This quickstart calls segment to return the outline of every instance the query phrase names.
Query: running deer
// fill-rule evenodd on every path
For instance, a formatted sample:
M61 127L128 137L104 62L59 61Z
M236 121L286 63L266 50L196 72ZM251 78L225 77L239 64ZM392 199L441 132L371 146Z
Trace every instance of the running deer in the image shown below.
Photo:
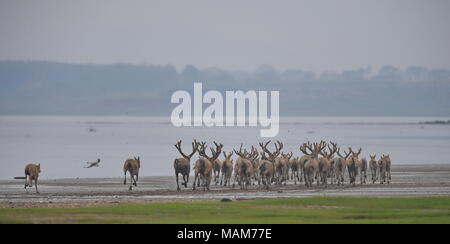
M175 145L175 147L182 156L182 158L178 158L174 160L174 167L177 185L177 190L180 191L179 182L179 177L178 179L179 174L181 174L183 178L183 182L182 184L186 189L188 186L190 170L190 160L195 153L197 152L198 148L198 144L196 140L192 143L192 153L188 155L187 155L182 152L181 145L182 141L180 139Z
M25 168L25 189L27 189L27 187L32 187L33 185L33 180L35 183L35 189L37 194L39 194L38 187L38 179L40 172L41 174L41 169L40 164L28 164Z
M205 152L206 148L206 142L201 142L203 143L199 143L199 147L198 152L201 157L197 160L194 167L195 175L193 187L194 191L196 188L196 181L198 186L201 180L204 191L210 190L210 185L212 176L213 166L211 162L214 162L218 158L221 153L223 146L222 144L218 144L214 142L216 149L210 148L212 155L210 158Z
M369 166L371 173L372 182L374 185L377 180L378 180L377 175L378 166L376 158L376 155L369 155L370 157Z
M349 147L349 152L350 150L351 155L347 162L347 167L349 175L350 185L351 183L354 187L356 183L356 178L358 174L358 170L360 162L359 157L360 154L362 150L361 147L357 153L353 152L352 148Z
M305 163L304 168L304 173L305 183L307 187L312 187L312 184L315 178L317 180L317 184L318 186L320 182L319 179L319 161L318 156L321 151L326 147L326 143L323 141L319 142L321 143L315 143L313 144L314 148L312 148L310 144L306 144L307 149L311 151L310 156L312 157Z
M274 171L272 175L272 177L271 181L277 183L279 183L279 177L277 171L277 166L279 166L278 159L278 157L281 153L282 147L283 149L283 144L279 141L278 140L275 144L274 142L275 148L275 152L271 152L267 149L267 145L272 141L270 141L265 144L264 143L260 143L260 146L264 152L268 155L268 161L272 162Z
M271 140L266 143L259 143L260 146L263 151L261 153L260 170L260 174L263 185L265 185L267 189L270 189L270 186L275 176L274 177L275 171L275 160L278 156L280 153L282 148L282 144L279 142L275 143L275 150L274 152L270 152L267 148L268 144L270 144ZM267 154L268 156L265 155Z
M344 178L345 170L347 166L348 159L351 154L351 152L348 152L348 153L344 151L344 156L340 154L340 147L337 151L337 155L340 156L335 159L335 173L338 185L343 185L344 183Z
M271 183L274 176L273 177L274 171L274 165L272 162L268 161L266 157L262 155L262 159L261 159L259 168L260 172L261 182L269 191Z
M389 155L383 155L379 161L378 162L379 172L380 180L380 184L384 184L385 183L390 184L391 176L391 160Z
M238 182L240 186L241 189L243 189L247 190L249 184L250 185L251 185L251 181L253 177L253 166L252 161L256 160L258 154L253 151L253 147L251 153L248 153L246 150L242 151L242 143L239 151L234 150L234 153L239 156L237 160L236 161L237 172Z
M298 160L298 166L300 175L299 178L299 182L302 182L304 177L304 166L306 162L310 159L311 159L310 153L308 152L307 151L307 146L309 146L311 145L310 142L307 142L300 146L299 149L304 155Z
M220 184L221 186L223 182L224 187L225 186L230 185L231 181L231 178L233 170L233 161L231 158L231 157L233 154L233 152L228 153L228 154L225 152L223 152L223 154L225 158L223 161L221 170L222 174Z
M129 188L130 192L132 189L132 185L137 186L138 176L139 178L140 161L140 157L135 157L132 159L128 159L125 161L123 169L125 178L124 181L124 185L128 184L127 183L126 181L127 175L126 177L128 171L129 172L131 180L131 184Z
M360 182L361 184L365 184L366 183L367 173L368 164L366 159L364 158L359 159L359 156L362 150L361 148L360 148L356 156L358 159L357 163L356 164L356 171L357 169L356 175L358 175L359 173L360 178ZM351 148L350 149L351 151ZM353 151L352 152L353 154Z
M331 142L329 143L333 145L333 150L329 145L327 146L329 151L327 154L326 150L319 152L321 156L323 157L319 159L319 171L322 185L327 185L327 178L330 177L331 179L331 184L334 184L334 176L335 178L334 171L334 160L333 156L337 151L337 144Z
M213 163L213 167L214 181L215 185L217 185L219 184L221 168L222 168L223 161L219 159L216 159Z

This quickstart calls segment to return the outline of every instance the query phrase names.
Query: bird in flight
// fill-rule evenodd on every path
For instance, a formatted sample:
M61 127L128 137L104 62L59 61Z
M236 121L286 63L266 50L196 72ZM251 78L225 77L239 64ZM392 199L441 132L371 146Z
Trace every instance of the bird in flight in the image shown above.
M86 168L98 167L101 165L99 165L101 160L99 159L95 162L86 162L86 164L89 164L83 168Z

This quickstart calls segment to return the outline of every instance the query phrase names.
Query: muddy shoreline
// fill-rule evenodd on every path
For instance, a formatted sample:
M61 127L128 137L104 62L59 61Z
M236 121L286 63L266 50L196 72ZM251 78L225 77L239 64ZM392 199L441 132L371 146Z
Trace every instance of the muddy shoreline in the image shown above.
M192 177L188 188L183 188L180 192L176 191L176 184L173 176L145 177L140 178L139 186L128 192L128 186L123 185L123 178L64 179L42 180L38 183L41 194L35 194L34 189L24 190L22 180L6 180L0 181L0 208L26 208L45 207L50 208L55 207L60 208L73 207L110 206L134 203L132 204L181 201L219 201L223 199L238 200L270 198L303 197L329 196L384 197L446 196L450 196L450 164L440 165L401 165L393 167L392 174L392 183L388 185L372 184L359 185L352 187L347 184L343 186L330 185L326 187L318 186L307 188L302 184L295 185L291 181L285 186L273 186L269 191L260 186L252 186L246 191L240 190L238 186L234 188L230 187L216 186L212 184L211 191L192 190Z

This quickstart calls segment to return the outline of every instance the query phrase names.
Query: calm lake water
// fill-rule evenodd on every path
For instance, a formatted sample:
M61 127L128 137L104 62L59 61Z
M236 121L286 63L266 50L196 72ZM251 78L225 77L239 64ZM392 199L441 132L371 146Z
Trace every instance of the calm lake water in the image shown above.
M27 163L42 163L42 178L54 178L119 177L123 175L122 166L125 159L134 156L141 156L141 176L173 175L173 159L180 156L174 146L178 139L183 139L183 148L188 154L192 148L190 142L194 139L208 141L211 145L213 140L223 143L225 151L229 151L243 143L247 146L266 140L259 137L260 127L217 127L209 128L203 127L179 128L173 127L168 118L156 117L0 117L0 179L8 179L23 175L24 167ZM335 141L343 147L351 146L355 148L362 147L364 158L371 154L390 154L394 164L423 164L450 163L450 125L420 125L421 121L446 120L450 118L398 118L376 117L372 118L358 117L286 117L281 120L279 137L274 138L283 141L286 151L293 151L295 155L301 155L297 146L308 140L314 141L319 140ZM86 161L96 161L97 157L102 159L101 168L84 169Z

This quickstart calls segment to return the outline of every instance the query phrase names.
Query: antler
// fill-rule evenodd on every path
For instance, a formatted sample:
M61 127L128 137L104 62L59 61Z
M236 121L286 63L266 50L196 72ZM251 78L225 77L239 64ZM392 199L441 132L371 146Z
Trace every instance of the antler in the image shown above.
M241 143L240 147L239 152L234 149L235 150L233 150L235 154L243 158L244 158L246 157L245 152L242 151L243 144Z
M191 154L187 155L186 155L182 152L181 147L182 140L178 141L175 145L176 148L180 153L183 157L190 160L190 159L195 153L198 149L198 144L196 140L194 140L193 144L192 142L192 146L193 150Z

